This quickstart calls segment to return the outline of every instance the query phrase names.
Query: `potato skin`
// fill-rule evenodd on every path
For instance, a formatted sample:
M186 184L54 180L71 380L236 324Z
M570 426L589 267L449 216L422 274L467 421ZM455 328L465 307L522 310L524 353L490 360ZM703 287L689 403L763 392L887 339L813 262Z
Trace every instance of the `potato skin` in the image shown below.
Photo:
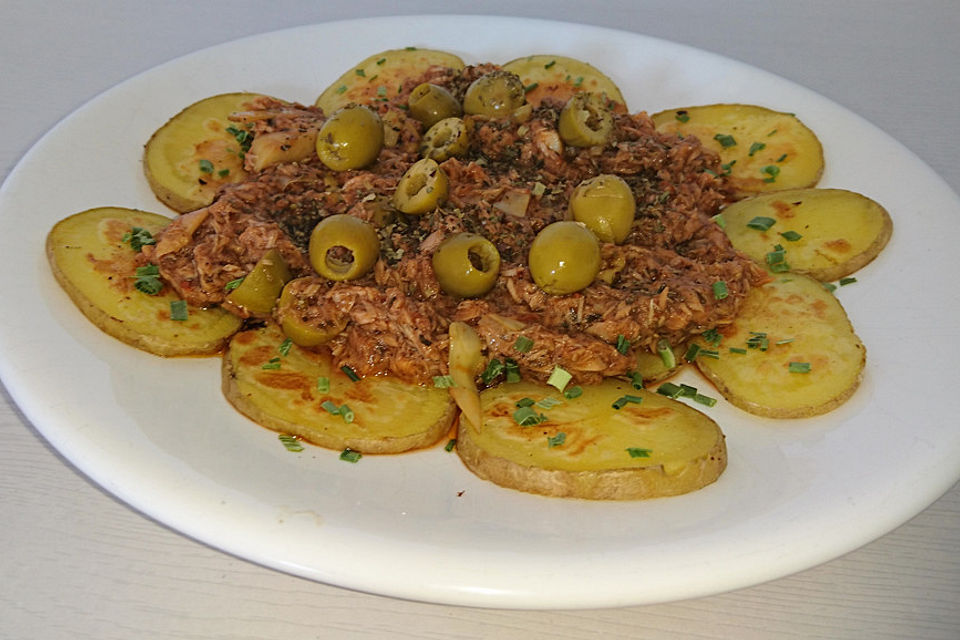
M229 337L239 329L241 320L220 308L204 309L188 306L188 320L180 321L170 319L170 302L179 299L173 292L162 290L158 295L150 296L134 289L136 252L122 240L122 235L136 225L154 233L170 222L168 218L157 214L115 207L101 207L77 213L57 223L47 235L46 252L54 277L85 316L104 332L139 349L162 356L208 355L221 351Z
M479 477L505 487L546 496L600 500L635 500L678 495L702 488L716 480L727 466L725 438L716 423L705 415L681 403L646 391L633 389L627 382L608 380L601 384L584 388L582 397L566 402L551 388L523 381L482 392L484 419L480 430L462 422L457 435L457 451L466 467ZM517 399L524 397L536 398L549 397L561 403L543 411L548 420L535 426L518 426L510 415ZM611 406L613 401L626 394L643 399L617 410ZM633 457L628 452L629 446L647 449L649 457ZM548 438L563 432L566 441L556 446L549 445Z

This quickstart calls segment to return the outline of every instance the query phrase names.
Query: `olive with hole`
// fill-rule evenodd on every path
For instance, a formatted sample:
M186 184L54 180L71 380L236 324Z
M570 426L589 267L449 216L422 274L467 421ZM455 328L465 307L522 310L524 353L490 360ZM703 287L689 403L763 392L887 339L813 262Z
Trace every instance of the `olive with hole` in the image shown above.
M333 170L340 171L363 168L376 160L384 144L384 134L382 121L377 113L365 106L353 106L343 108L332 115L323 125L318 134L316 144L317 154L324 165Z
M420 153L422 157L441 162L450 158L464 154L469 146L469 138L465 122L459 117L450 117L442 120L433 125L423 136L420 146Z
M340 316L329 319L319 318L306 319L303 314L310 309L313 302L308 294L311 282L316 279L311 277L292 280L283 288L278 302L276 311L283 333L295 344L302 347L313 347L325 343L343 331L347 323L346 316Z
M244 314L269 314L275 305L284 285L293 277L286 263L278 250L274 247L264 255L236 288L226 296L226 303L238 309Z
M466 91L463 102L463 109L465 113L473 115L481 115L500 118L509 116L512 112L521 107L525 101L525 89L520 79L516 74L501 70L496 70L480 77L473 81Z
M572 194L569 203L570 211L574 220L583 223L589 229L603 242L620 244L626 239L631 230L634 219L636 207L635 197L629 185L621 177L610 174L602 174L579 183Z
M368 223L348 214L335 214L326 218L316 225L309 240L309 256L311 264L317 273L326 278L337 281L352 280L362 277L371 270L379 257L379 241L374 227Z
M596 93L581 92L573 95L567 102L561 111L558 123L558 131L562 139L566 144L576 147L584 147L604 145L610 140L613 130L613 121L612 110L608 107L606 98Z
M446 118L457 117L462 114L461 105L453 95L445 88L431 83L422 83L413 89L408 99L408 111L411 116L422 123L426 130L438 122Z
M398 182L393 201L395 207L404 214L419 215L433 210L445 203L448 193L448 180L446 175L435 160L428 158L424 158L411 165Z
M467 232L462 232L450 236L443 241L432 256L432 264L437 279L442 289L450 295L466 298L482 296L493 288L499 273L500 255L493 243L481 235Z
M600 270L601 258L598 240L591 230L581 223L574 221L561 221L550 224L538 233L530 247L528 257L528 263L531 275L535 283L545 292L554 295L563 295L577 292L588 286L593 282Z

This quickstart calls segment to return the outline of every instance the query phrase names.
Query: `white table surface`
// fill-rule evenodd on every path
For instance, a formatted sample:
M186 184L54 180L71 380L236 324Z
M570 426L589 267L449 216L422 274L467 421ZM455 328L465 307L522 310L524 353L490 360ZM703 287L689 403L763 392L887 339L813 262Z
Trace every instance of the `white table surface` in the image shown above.
M819 567L762 585L701 599L645 607L573 611L478 610L403 601L345 590L278 573L216 551L150 520L100 490L49 447L3 392L0 396L0 638L195 638L199 639L300 638L960 638L960 485L955 487L911 521L870 544ZM858 0L794 1L655 0L642 2L529 1L380 3L374 0L303 1L75 2L52 3L0 0L0 169L4 178L41 134L86 101L124 79L174 57L238 37L303 24L377 15L429 13L477 13L550 18L617 28L678 41L746 62L810 87L868 119L908 146L960 193L960 3L951 0L903 2Z

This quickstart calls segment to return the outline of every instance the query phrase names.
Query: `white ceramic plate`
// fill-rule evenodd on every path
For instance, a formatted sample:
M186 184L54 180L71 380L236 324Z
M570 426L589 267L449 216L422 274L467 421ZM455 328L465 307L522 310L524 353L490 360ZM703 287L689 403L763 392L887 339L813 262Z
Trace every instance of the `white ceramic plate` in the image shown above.
M195 53L133 78L98 97L58 125L25 156L0 191L0 347L3 381L25 414L59 451L100 485L151 517L226 552L300 576L364 591L434 602L496 607L559 608L629 605L701 596L770 580L834 558L882 535L922 510L951 486L960 474L960 430L956 430L951 393L958 383L955 275L960 269L951 234L930 231L955 226L960 204L948 187L905 148L856 116L808 90L756 69L690 48L622 32L540 21L468 17L415 17L322 24L249 38ZM752 417L721 402L709 411L729 435L730 466L717 483L691 495L655 501L611 504L540 498L482 483L442 448L394 457L366 457L357 464L339 462L337 453L313 448L289 454L274 435L233 412L221 396L217 359L163 360L134 350L100 333L78 312L52 279L42 251L46 232L61 217L92 207L110 204L164 212L149 190L139 165L143 142L171 115L200 98L226 91L251 90L309 103L348 66L377 51L411 45L451 50L470 62L507 60L531 53L562 53L589 61L613 76L635 111L717 102L747 102L795 112L822 137L828 164L821 185L857 190L885 204L895 220L894 238L881 256L838 293L869 353L863 386L845 406L819 419L779 422ZM937 358L924 357L931 343L937 345ZM688 372L690 384L707 384Z

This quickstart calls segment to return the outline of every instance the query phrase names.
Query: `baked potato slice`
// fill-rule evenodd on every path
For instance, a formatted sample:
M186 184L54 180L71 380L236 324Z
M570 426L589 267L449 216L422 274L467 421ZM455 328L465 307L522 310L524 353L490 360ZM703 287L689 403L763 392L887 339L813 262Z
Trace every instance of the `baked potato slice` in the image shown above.
M230 336L239 329L242 320L220 308L203 309L187 305L185 320L174 320L171 303L182 305L177 295L156 276L147 276L150 286L158 288L155 296L138 289L137 259L138 249L130 242L135 234L142 241L144 232L154 234L170 222L168 218L157 214L123 208L105 207L77 213L57 223L47 235L46 253L55 278L86 317L105 332L135 347L161 356L204 355L220 351Z
M739 201L725 208L722 214L725 230L735 247L763 265L767 263L766 257L779 244L784 250L784 259L790 271L803 273L824 282L835 280L853 273L873 260L886 245L892 234L893 224L888 212L876 202L858 193L841 189L799 189L762 195Z
M526 97L527 102L535 107L547 96L566 102L574 94L582 90L605 95L613 104L616 111L625 113L627 109L624 97L615 83L604 73L589 63L565 56L541 54L514 59L504 64L502 68L519 76L523 84L527 88Z
M722 340L718 345L697 337L696 344L715 353L709 358L703 352L695 358L696 365L729 402L753 414L775 418L804 418L829 412L847 400L859 386L866 359L866 349L855 333L841 303L818 281L805 275L788 273L750 291L735 322L721 329Z
M719 154L722 167L735 191L741 197L757 193L812 187L818 182L823 172L824 160L822 146L816 135L793 114L775 111L761 106L740 104L716 104L667 110L654 114L652 118L658 131L686 136L696 136L704 146Z
M230 93L208 97L185 108L157 130L146 144L143 159L144 172L151 188L160 201L180 213L195 210L210 204L221 185L243 181L246 175L243 152L248 140L248 133L244 126L230 121L228 117L231 113L244 110L250 101L261 96L253 93Z
M461 58L451 53L435 50L410 47L380 52L365 59L344 72L341 76L321 93L315 103L328 117L338 109L351 103L368 104L386 97L392 97L405 80L418 77L433 66L441 66L460 70L465 66Z
M457 450L465 465L478 476L502 486L543 495L603 500L630 500L676 495L699 489L715 481L726 467L725 438L714 420L688 406L655 393L634 389L630 383L609 379L598 385L585 387L581 396L569 400L555 388L527 381L503 385L481 392L483 419L480 429L461 422L457 439Z
M387 376L366 377L355 382L344 372L334 366L328 352L303 349L287 341L278 326L271 323L261 328L243 331L235 335L223 357L222 387L225 397L240 412L266 428L290 435L323 447L338 450L350 449L362 453L397 453L434 444L447 434L456 415L456 406L445 389L422 387Z

